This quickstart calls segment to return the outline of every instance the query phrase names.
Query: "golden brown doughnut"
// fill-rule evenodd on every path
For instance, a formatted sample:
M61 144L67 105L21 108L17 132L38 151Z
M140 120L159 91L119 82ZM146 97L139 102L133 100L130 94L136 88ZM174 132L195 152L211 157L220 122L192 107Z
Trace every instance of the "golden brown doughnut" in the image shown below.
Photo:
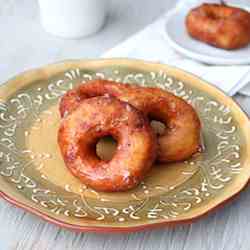
M186 18L186 27L189 35L196 39L204 42L213 46L229 50L236 49L247 46L250 41L250 13L242 9L221 4L203 4L198 7L191 10L188 14Z
M65 163L69 170L85 184L99 191L122 191L130 189L136 186L142 180L149 170L156 156L156 149L157 145L156 138L147 120L141 112L128 103L123 102L115 98L102 96L102 97L89 98L81 101L77 108L62 120L58 134L58 141ZM116 140L118 145L115 153L113 157L110 161L101 160L96 154L96 144L99 139L110 134Z
M185 160L197 152L200 148L200 122L197 114L191 105L190 105L182 99L166 91L156 88L149 88L126 84L113 82L105 80L95 80L81 85L65 94L62 98L60 104L60 112L62 117L73 111L86 98L88 98L108 94L127 102L143 112L149 119L157 120L163 122L166 127L164 133L158 136L159 150L157 160L161 162L169 162Z

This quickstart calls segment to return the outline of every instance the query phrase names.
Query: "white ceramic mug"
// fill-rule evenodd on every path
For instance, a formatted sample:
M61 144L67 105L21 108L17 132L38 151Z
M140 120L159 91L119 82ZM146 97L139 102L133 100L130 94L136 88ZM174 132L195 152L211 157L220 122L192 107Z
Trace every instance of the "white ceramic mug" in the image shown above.
M43 26L46 31L55 35L66 38L77 38L89 35L94 33L100 29L103 25L107 14L108 6L108 0L37 0L39 1L41 21Z

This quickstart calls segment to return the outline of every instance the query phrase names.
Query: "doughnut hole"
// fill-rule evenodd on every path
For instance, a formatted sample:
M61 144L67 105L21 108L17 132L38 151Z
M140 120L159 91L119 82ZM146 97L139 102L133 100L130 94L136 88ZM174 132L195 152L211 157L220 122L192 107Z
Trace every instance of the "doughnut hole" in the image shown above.
M166 133L168 126L168 122L166 118L167 116L168 115L164 113L165 109L162 109L158 107L154 107L154 109L150 110L149 111L147 115L150 122L150 124L153 130L157 136L162 136Z
M112 136L110 135L109 135L99 138L95 146L96 150L96 154L99 159L105 161L110 161L113 157L116 152L118 143L116 139Z
M164 134L166 129L166 125L162 122L161 121L152 119L150 122L150 124L153 130L157 136L160 136Z

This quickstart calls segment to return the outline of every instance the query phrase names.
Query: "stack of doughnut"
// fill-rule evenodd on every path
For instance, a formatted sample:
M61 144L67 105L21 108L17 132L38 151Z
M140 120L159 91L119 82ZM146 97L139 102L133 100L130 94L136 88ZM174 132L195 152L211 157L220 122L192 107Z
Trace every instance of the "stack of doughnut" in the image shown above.
M196 39L204 42L210 45L220 48L228 50L238 49L244 47L248 45L250 41L250 13L245 10L223 4L209 4L205 3L200 6L193 9L189 12L186 18L186 27L189 35Z
M124 191L133 188L139 184L149 171L154 161L163 162L171 162L182 161L189 158L200 149L200 122L198 116L193 107L182 99L168 92L158 88L152 88L103 80L94 80L83 84L67 92L60 100L59 108L62 119L58 133L58 143L65 163L69 170L85 184L99 191ZM117 149L111 160L107 161L100 159L96 153L96 144L103 136L111 135L117 142ZM166 129L160 135L155 133L150 123L153 119L164 123Z

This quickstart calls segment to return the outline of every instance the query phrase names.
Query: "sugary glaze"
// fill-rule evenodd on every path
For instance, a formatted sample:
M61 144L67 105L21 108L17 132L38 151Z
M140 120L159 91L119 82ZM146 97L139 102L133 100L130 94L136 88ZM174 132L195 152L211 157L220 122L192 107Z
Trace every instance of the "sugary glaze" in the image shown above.
M164 123L166 127L164 133L158 136L158 141L159 147L157 160L161 162L171 162L184 160L190 157L200 149L200 122L198 116L192 106L190 105L182 99L166 91L156 88L149 88L103 80L93 80L78 87L66 93L61 100L60 105L60 112L62 117L70 113L79 106L79 105L84 99L107 94L118 98L129 103L133 106L142 111L149 119L158 120Z
M148 172L156 156L156 138L147 120L142 113L129 104L112 97L103 97L90 98L83 100L77 108L62 120L58 133L58 142L66 165L72 173L80 179L85 184L99 191L121 191L130 189L138 185ZM115 153L113 157L110 161L101 160L96 153L96 144L98 140L106 135L110 135L116 139L118 145Z
M225 5L213 4L203 4L198 7L191 10L188 14L186 18L186 25L188 33L194 38L209 44L213 46L229 50L244 47L249 44L250 40L250 13L242 9Z

